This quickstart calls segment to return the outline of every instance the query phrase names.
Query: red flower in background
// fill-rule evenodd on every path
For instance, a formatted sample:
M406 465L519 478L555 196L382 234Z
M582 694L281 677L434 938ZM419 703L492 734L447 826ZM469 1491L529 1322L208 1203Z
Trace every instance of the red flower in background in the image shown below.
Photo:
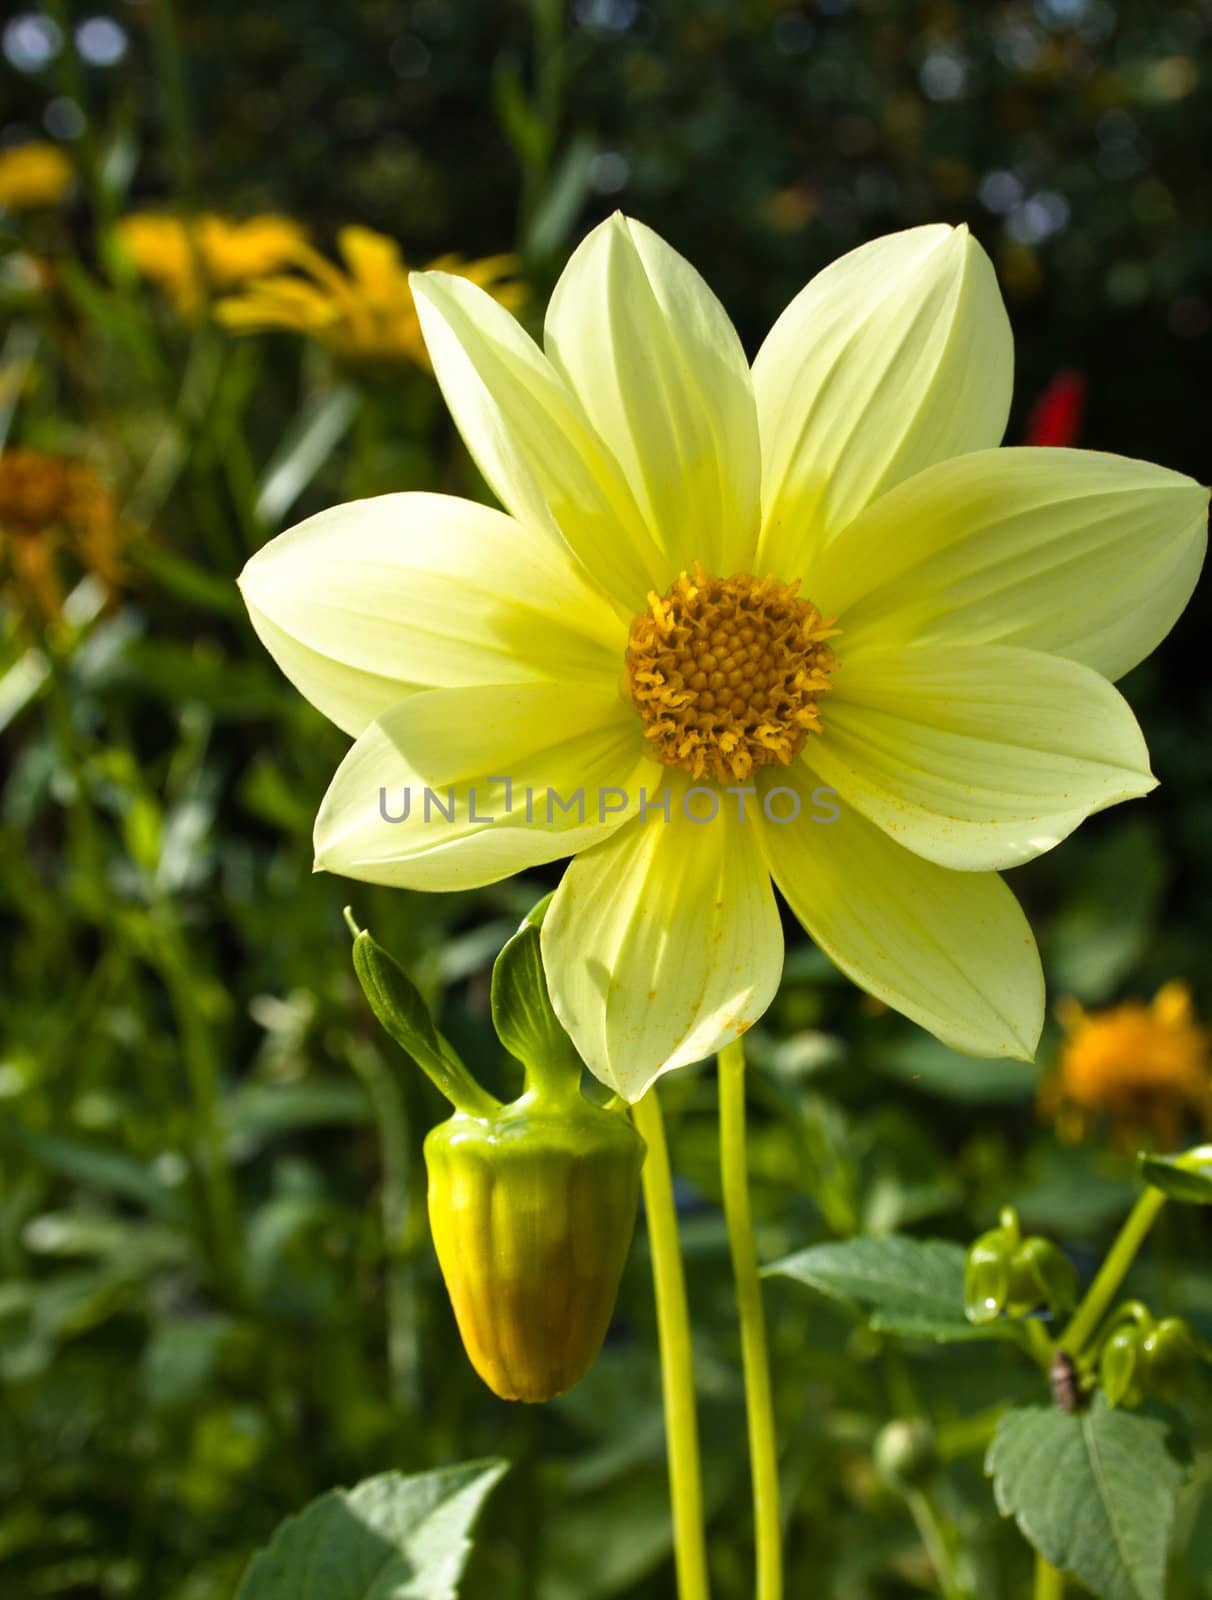
M1073 446L1081 434L1085 411L1087 384L1083 373L1074 369L1064 369L1057 374L1039 396L1032 409L1026 425L1024 444L1039 446Z

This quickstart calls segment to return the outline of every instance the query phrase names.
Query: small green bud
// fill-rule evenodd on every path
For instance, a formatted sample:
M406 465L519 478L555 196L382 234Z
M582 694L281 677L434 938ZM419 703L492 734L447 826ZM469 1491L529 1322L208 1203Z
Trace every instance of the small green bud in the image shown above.
M1177 1404L1200 1356L1198 1343L1185 1321L1174 1316L1160 1320L1143 1339L1144 1385L1147 1391L1172 1404Z
M1012 1255L1009 1266L1009 1283L1007 1307L1012 1315L1023 1315L1044 1306L1055 1316L1072 1311L1077 1302L1077 1276L1071 1261L1052 1241L1037 1236L1024 1241Z
M597 1108L582 1098L548 1112L537 1094L528 1094L486 1120L457 1114L431 1131L424 1146L429 1179L429 1215L436 1250L468 1358L488 1386L501 1398L539 1403L567 1391L586 1374L598 1355L611 1318L634 1227L645 1144L625 1116Z
M1005 1229L995 1229L979 1237L968 1250L965 1266L965 1311L968 1319L977 1324L993 1321L1001 1314L1007 1302L1010 1283L1009 1266L1015 1243Z
M1099 1358L1100 1378L1109 1406L1116 1407L1123 1405L1134 1407L1140 1403L1142 1392L1140 1383L1143 1339L1140 1330L1134 1326L1123 1326L1113 1333L1104 1341Z
M924 1487L937 1473L939 1462L935 1430L926 1419L895 1419L882 1428L875 1441L873 1458L877 1473L887 1486L902 1494Z

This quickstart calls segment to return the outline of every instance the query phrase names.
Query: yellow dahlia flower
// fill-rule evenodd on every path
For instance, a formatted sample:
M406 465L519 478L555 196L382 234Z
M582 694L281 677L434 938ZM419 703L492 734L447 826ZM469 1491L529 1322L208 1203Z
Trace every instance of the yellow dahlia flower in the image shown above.
M1011 333L989 260L965 230L931 225L870 242L822 271L785 310L750 367L727 315L694 269L647 227L616 215L580 244L552 295L541 350L486 293L445 273L417 274L412 283L435 373L471 452L506 511L424 493L390 495L324 511L270 543L244 570L242 590L260 637L302 693L357 740L325 796L314 831L318 867L366 880L426 890L464 889L573 854L542 928L555 1009L596 1076L633 1100L663 1071L706 1056L759 1018L779 984L784 945L771 878L815 941L858 984L964 1052L1031 1057L1043 1019L1043 980L1030 926L998 873L1057 845L1087 814L1153 788L1145 741L1113 683L1167 634L1191 592L1205 551L1207 491L1172 471L1115 456L1052 448L999 450L1013 381Z
M153 213L131 213L116 224L117 237L141 276L161 287L181 316L196 316L212 292L227 290L279 269L294 260L299 251L306 248L306 230L289 218L269 213L240 221L211 213L200 214L191 224L187 218Z
M1197 1022L1188 985L1174 980L1161 987L1150 1004L1133 999L1092 1013L1070 999L1058 1009L1065 1036L1056 1069L1040 1093L1041 1110L1053 1119L1062 1138L1081 1138L1105 1124L1116 1144L1132 1150L1145 1140L1162 1151L1180 1149L1192 1120L1198 1122L1205 1133L1212 1134L1212 1058L1207 1031Z
M58 145L42 141L34 141L0 151L0 208L11 211L33 210L56 205L63 197L71 182L73 170L70 158Z
M216 316L237 333L282 329L304 333L346 359L383 363L405 360L428 367L427 355L409 280L410 274L396 240L362 227L349 225L339 231L337 242L345 271L310 247L296 251L292 264L301 271L262 278L243 293L220 301ZM517 307L524 299L524 287L511 277L517 266L516 257L501 255L470 262L449 255L431 263L430 269L455 274L486 289L502 306Z

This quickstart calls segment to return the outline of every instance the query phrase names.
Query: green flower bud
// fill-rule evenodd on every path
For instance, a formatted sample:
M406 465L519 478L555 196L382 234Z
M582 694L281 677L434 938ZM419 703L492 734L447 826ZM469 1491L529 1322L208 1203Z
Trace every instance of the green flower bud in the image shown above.
M1181 1318L1170 1317L1160 1320L1143 1339L1144 1385L1147 1391L1172 1404L1177 1404L1200 1356L1199 1346L1187 1324Z
M901 1494L924 1487L938 1471L939 1461L935 1430L928 1421L921 1419L898 1419L890 1422L882 1428L875 1441L873 1458L877 1473L885 1484Z
M487 1120L458 1114L433 1129L425 1140L430 1223L436 1250L467 1354L482 1379L500 1398L540 1403L564 1392L585 1376L599 1353L612 1314L634 1227L645 1146L624 1116L599 1109L582 1098L548 1112L539 1097L529 1093Z
M977 1238L968 1250L965 1268L965 1308L968 1319L976 1324L994 1321L1005 1309L1010 1289L1009 1263L1020 1242L1019 1218L1013 1208L1002 1208L998 1228L989 1231Z
M1007 1306L1012 1315L1024 1315L1042 1306L1055 1315L1069 1312L1075 1307L1077 1298L1077 1276L1071 1261L1054 1243L1041 1237L1032 1237L1023 1242L1013 1254L1009 1264L1009 1282Z
M1138 1405L1142 1399L1141 1376L1143 1337L1138 1327L1125 1325L1110 1335L1104 1342L1099 1356L1100 1378L1108 1403L1113 1407L1124 1405L1131 1407Z
M965 1312L969 1320L975 1323L995 1321L1005 1307L1009 1292L1009 1267L1013 1246L1004 1230L998 1229L987 1233L976 1240L968 1251L965 1267Z

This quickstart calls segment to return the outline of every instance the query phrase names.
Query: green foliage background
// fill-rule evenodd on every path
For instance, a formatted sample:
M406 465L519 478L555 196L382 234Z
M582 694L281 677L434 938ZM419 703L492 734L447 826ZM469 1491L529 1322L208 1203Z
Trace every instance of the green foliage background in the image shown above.
M31 446L98 453L140 526L131 587L118 609L62 630L52 678L26 683L27 641L10 606L0 634L0 897L5 925L0 1044L0 1592L19 1598L225 1600L280 1518L336 1483L496 1454L516 1464L489 1506L463 1593L543 1600L668 1597L672 1587L653 1318L642 1228L605 1356L584 1385L541 1412L494 1402L464 1362L428 1240L418 1147L443 1107L373 1026L350 970L343 903L406 963L440 1011L441 1025L498 1092L512 1081L489 1026L487 976L495 950L556 872L458 897L392 894L310 875L310 820L346 742L287 686L251 635L232 583L246 556L281 526L340 499L415 486L481 494L426 373L401 368L350 373L286 335L243 342L178 324L153 294L107 287L92 207L83 199L33 241L61 270L43 297L5 289L6 353L32 347L34 367L11 437ZM575 238L616 204L653 224L702 268L751 348L811 272L867 236L928 220L967 221L998 262L1019 345L1015 438L1034 396L1062 365L1085 372L1091 396L1082 442L1209 477L1212 364L1212 9L1197 0L1045 0L1024 4L579 0L575 7L482 0L283 0L265 8L224 0L180 7L175 51L165 4L113 2L128 48L116 64L6 68L0 137L37 130L52 99L81 105L102 210L159 204L289 212L325 238L349 220L395 235L412 259L519 248L539 306ZM761 1253L768 1261L821 1240L902 1230L967 1240L1013 1202L1030 1228L1055 1234L1087 1276L1134 1192L1130 1168L1103 1145L1060 1147L1035 1114L1033 1069L958 1059L841 982L789 923L787 982L752 1044L753 1153ZM961 1533L982 1598L1026 1593L1027 1549L995 1512L969 1416L1043 1391L1001 1345L899 1346L793 1284L768 1285L787 1504L790 1595L897 1597L933 1586L914 1522L872 1472L869 1446L883 1421L925 1405L943 1430L945 1510ZM1143 806L1118 810L1013 879L1041 935L1052 990L1095 1004L1184 976L1211 1016L1212 837L1206 584L1171 640L1124 685L1147 731L1162 789ZM713 1577L721 1600L750 1594L742 1406L717 1177L712 1071L703 1066L667 1081L699 1357ZM1174 1208L1138 1276L1139 1291L1212 1333L1207 1214ZM1203 1452L1182 1506L1172 1594L1212 1598L1207 1386L1191 1396ZM269 516L258 494L283 460L298 492ZM66 35L93 7L51 7Z

